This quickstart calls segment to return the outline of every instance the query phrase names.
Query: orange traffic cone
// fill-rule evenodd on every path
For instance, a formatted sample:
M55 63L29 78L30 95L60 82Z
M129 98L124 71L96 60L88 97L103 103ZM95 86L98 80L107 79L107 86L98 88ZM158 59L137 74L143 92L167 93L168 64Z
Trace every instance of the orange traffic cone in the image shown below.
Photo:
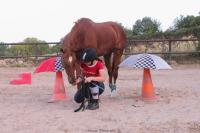
M60 71L56 72L56 77L55 81L54 86L53 96L52 99L51 99L48 101L49 103L54 102L61 100L67 99L66 98L65 90L64 83L62 73L63 72Z
M148 101L157 99L156 98L154 91L153 85L151 77L150 69L144 68L143 76L142 91L142 99Z

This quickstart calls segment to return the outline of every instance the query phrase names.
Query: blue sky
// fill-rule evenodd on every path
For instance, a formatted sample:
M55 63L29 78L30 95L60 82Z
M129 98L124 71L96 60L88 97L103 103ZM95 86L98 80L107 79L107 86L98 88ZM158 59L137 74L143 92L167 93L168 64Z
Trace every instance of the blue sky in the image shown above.
M16 42L23 41L27 37L35 37L41 40L50 41L59 41L62 37L68 33L74 24L76 20L82 17L87 17L97 22L110 21L116 21L122 23L122 25L128 28L132 28L132 24L133 25L137 19L141 19L146 16L153 18L160 22L162 30L166 30L170 26L172 25L175 18L181 15L192 15L197 16L200 11L200 0L134 0L71 0L0 0L0 42Z

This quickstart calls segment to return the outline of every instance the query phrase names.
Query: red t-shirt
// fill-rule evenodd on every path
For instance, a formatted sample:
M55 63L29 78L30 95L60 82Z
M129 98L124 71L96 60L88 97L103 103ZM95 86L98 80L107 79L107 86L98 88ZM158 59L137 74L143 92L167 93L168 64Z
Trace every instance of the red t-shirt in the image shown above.
M87 65L83 63L82 62L81 67L83 70L83 74L87 77L91 77L91 76L95 77L99 76L99 70L100 70L104 69L104 65L102 61L97 61L96 64L95 64L91 66L87 66Z

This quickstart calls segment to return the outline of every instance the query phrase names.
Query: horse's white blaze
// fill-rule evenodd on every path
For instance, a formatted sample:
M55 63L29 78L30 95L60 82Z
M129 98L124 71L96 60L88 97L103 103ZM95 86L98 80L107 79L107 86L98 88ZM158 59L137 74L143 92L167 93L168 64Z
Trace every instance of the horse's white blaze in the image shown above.
M70 63L71 63L73 59L71 55L68 60Z

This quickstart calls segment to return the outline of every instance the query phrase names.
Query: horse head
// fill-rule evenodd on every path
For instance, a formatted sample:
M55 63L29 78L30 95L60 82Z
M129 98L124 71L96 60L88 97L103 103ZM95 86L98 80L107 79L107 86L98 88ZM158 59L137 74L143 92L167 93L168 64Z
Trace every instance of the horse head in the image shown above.
M60 51L62 54L62 62L65 69L66 73L68 77L68 80L70 84L75 85L76 79L75 72L76 64L77 60L75 51L73 51L73 50L70 46L69 35L68 35L63 39L63 43L60 49Z

